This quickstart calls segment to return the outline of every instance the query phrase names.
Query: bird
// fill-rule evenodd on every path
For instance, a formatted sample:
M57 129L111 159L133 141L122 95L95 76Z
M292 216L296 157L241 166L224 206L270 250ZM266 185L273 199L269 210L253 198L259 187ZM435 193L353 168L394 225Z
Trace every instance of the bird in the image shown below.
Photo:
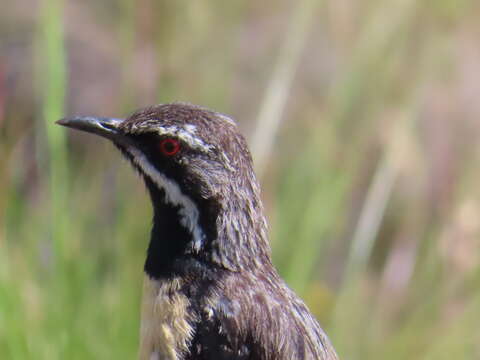
M153 209L153 223L146 255L141 311L139 359L144 360L299 360L308 359L333 360L338 359L331 342L305 304L286 284L272 264L266 220L260 195L260 187L254 172L252 158L246 140L240 133L236 122L228 116L202 107L186 103L173 103L150 106L136 111L124 119L87 116L73 116L56 121L60 125L98 135L111 140L142 177L150 196Z

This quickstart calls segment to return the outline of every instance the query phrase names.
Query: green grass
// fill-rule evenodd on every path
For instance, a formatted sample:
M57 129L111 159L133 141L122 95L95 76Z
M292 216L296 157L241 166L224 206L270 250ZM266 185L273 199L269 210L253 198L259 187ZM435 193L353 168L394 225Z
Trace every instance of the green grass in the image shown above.
M44 0L39 6L35 26L23 26L21 15L7 12L0 33L12 38L11 28L26 31L32 61L7 50L8 64L21 67L18 91L2 84L3 59L0 55L0 96L9 100L0 118L0 214L0 359L133 359L137 350L143 262L152 214L143 185L111 145L82 134L72 134L53 123L73 109L119 117L146 103L179 100L202 104L235 115L253 147L270 223L273 258L285 280L308 302L344 359L477 359L479 354L480 283L478 162L479 112L470 94L477 94L476 62L478 5L471 1L381 1L341 2L308 0L290 3L198 2L100 2L78 6L59 0ZM96 28L95 36L81 37Z

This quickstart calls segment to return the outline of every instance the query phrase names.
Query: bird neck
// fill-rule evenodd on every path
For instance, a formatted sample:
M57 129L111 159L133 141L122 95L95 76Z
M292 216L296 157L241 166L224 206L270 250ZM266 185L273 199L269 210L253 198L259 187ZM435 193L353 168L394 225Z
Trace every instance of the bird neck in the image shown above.
M210 277L212 272L220 270L235 271L250 270L266 266L271 266L270 249L268 244L266 223L263 213L262 206L258 193L237 194L230 189L213 200L197 199L194 202L198 212L196 228L189 227L185 219L185 210L179 205L172 204L167 201L165 191L146 180L152 201L154 215L150 241L145 266L145 272L151 277L157 279L191 275L198 277Z

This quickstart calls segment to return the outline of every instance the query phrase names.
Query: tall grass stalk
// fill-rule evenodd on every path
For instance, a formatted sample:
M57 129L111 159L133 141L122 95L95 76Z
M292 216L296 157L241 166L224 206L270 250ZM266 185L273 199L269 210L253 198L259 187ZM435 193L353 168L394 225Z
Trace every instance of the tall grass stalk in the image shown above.
M393 78L386 73L381 76L375 76L376 64L381 63L384 67L395 60L394 56L404 56L403 38L413 17L416 5L414 1L409 0L401 3L397 1L390 1L379 8L364 32L360 37L359 44L350 66L352 72L341 82L333 90L332 114L341 124L343 116L338 119L337 115L353 107L349 103L362 99L363 93L366 89L359 88L357 84L352 83L358 74L370 78L370 82L362 82L362 86L372 86L381 88ZM379 162L370 186L356 226L354 230L351 248L347 261L346 270L347 278L352 274L357 273L366 263L370 256L372 248L397 176L398 165L391 162L395 158L392 153L398 151L398 144L413 118L409 116L401 116L392 130L397 137L382 150L384 154ZM370 102L386 103L379 106L384 107L390 102L379 93L369 99ZM395 17L386 19L383 15L388 12L391 6L396 6ZM401 108L410 103L407 99L399 104L390 105ZM391 50L391 42L396 42L395 50ZM394 130L399 130L398 135Z
M65 239L68 234L69 221L68 208L68 168L66 138L66 132L60 127L55 125L55 121L61 118L64 114L64 108L66 89L66 60L63 23L63 0L43 0L40 24L41 32L40 48L43 56L40 78L42 85L41 91L42 99L42 115L44 128L46 132L47 157L48 165L46 174L51 198L51 232L55 251L54 258L57 263L64 260L65 252L63 246Z
M51 270L46 283L45 278L40 281L41 298L46 304L44 310L48 317L43 323L45 330L43 341L35 344L37 348L31 351L42 352L41 357L70 357L69 352L73 347L71 335L73 298L71 290L73 278L68 265L67 254L72 249L66 246L71 231L69 217L72 208L68 201L70 197L68 183L69 185L66 132L54 122L64 116L64 108L66 88L66 59L64 39L63 16L63 0L44 0L41 4L39 31L40 36L36 48L41 67L37 67L37 78L40 82L37 88L41 101L41 109L43 128L46 138L38 137L38 141L44 155L44 161L43 175L48 186L48 192L50 209L47 226L43 225L43 234L49 234L50 241L46 242L44 237L40 236L38 246L42 248L51 249L48 258L48 266ZM67 326L63 331L59 331L59 326Z
M255 160L255 165L260 178L265 168L265 163L268 158L281 121L283 117L282 113L285 107L296 69L298 65L310 26L315 16L316 10L321 1L319 0L304 0L299 2L292 17L291 22L287 30L284 42L274 68L262 101L256 123L253 135L251 137L251 147Z
M392 192L397 175L398 167L391 163L389 154L386 154L379 164L368 190L367 195L358 220L352 240L351 250L347 262L348 266L346 270L346 275L347 281L360 271L364 271L370 257L376 237Z

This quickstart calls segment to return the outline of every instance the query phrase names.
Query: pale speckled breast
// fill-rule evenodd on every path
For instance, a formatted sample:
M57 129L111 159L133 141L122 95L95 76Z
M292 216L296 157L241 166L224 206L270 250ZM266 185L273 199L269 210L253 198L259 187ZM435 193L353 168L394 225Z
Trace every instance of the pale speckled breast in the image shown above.
M168 281L161 281L152 279L146 275L144 279L141 320L140 339L140 351L139 356L140 360L181 360L187 351L193 335L193 329L192 325L195 319L188 312L189 301L187 297L179 291L182 284L181 280L175 279Z

